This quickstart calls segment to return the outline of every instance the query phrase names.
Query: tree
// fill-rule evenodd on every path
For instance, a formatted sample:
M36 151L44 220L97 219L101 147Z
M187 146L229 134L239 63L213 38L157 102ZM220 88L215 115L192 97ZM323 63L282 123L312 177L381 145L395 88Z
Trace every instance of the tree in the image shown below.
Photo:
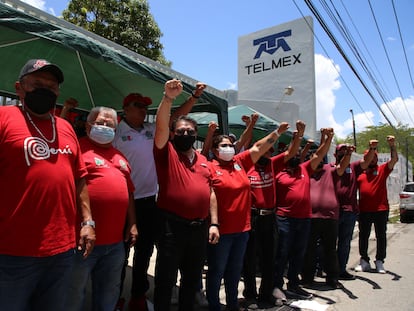
M167 66L171 66L171 62L167 61L162 53L163 47L160 41L162 33L150 12L147 0L91 0L87 1L81 0L71 0L62 14L65 20L86 29L142 55Z
M397 143L397 148L398 152L403 154L406 158L408 153L408 158L411 163L414 163L414 129L410 128L406 125L398 125L395 129L389 125L385 124L381 124L377 126L369 126L363 131L356 134L357 139L357 152L361 153L368 148L369 144L369 140L373 139L377 139L379 141L378 148L378 153L389 153L388 145L386 142L386 138L388 135L392 135L396 137ZM348 143L353 144L353 135L349 134L343 141L341 139L341 143Z

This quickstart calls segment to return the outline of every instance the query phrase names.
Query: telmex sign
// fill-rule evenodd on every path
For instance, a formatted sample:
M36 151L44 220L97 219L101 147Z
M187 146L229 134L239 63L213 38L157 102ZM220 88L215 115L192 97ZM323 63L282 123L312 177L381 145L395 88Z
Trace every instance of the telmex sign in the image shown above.
M284 52L292 50L284 38L291 36L291 30L287 30L279 33L253 40L253 46L259 45L258 49L253 59L259 59L263 52L273 55L280 47ZM267 64L263 62L256 63L249 65L244 66L247 70L247 74L253 74L265 71L276 69L280 67L290 66L301 63L300 59L301 53L297 54L289 55L276 59L272 59L271 63Z
M311 17L306 17L256 32L239 38L238 43L238 97L239 103L245 104L278 121L287 121L293 125L298 117L307 123L307 135L315 137L316 120L315 97L315 77L313 35L313 22ZM288 86L292 86L295 91L291 96L284 97L280 103L284 89Z

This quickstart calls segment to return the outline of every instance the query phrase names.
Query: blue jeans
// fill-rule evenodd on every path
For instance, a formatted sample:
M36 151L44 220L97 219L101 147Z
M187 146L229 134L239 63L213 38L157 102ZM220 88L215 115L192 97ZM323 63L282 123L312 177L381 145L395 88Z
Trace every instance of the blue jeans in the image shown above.
M159 209L158 229L159 235L157 241L157 255L155 268L154 287L154 311L170 311L172 287L176 284L178 269L181 273L178 310L190 311L194 309L195 295L198 290L201 273L206 255L206 246L208 238L208 230L207 221L203 221L197 225L178 216L175 216Z
M276 257L275 287L282 289L284 282L283 278L285 267L289 262L288 273L287 277L289 281L288 287L294 287L299 285L299 278L298 276L302 269L304 257L308 242L308 238L310 233L311 218L307 218L301 219L277 216L277 222L279 233L279 238L278 249Z
M243 233L225 234L221 235L218 244L208 244L208 261L207 284L207 295L210 311L217 311L221 310L219 295L221 281L224 276L224 280L227 308L231 310L236 309L238 305L238 285L241 275L243 264L244 256L249 236L249 232L241 232Z
M69 279L73 267L75 251L72 249L63 253L54 256L46 257L24 257L4 255L0 255L0 309L4 310L25 311L51 311L62 310L62 306L68 289Z
M340 211L339 219L338 224L338 242L337 251L338 257L339 269L340 275L346 271L346 267L349 257L351 245L351 242L353 235L355 224L357 218L357 214L353 212L348 212Z
M80 252L77 253L70 284L70 288L68 292L65 311L80 311L84 309L85 298L87 289L88 280L91 279L92 283L92 306L91 310L110 311L114 310L119 297L121 281L121 275L125 258L125 250L123 241L117 243L108 245L101 245L95 246L92 253L84 260Z

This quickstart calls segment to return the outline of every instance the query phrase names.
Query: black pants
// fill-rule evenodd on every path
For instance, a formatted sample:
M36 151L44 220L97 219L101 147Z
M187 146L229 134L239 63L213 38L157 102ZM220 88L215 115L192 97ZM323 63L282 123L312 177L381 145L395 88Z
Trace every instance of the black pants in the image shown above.
M374 224L376 239L376 260L384 261L386 257L386 253L387 239L386 234L389 211L382 211L380 212L361 212L359 216L359 251L361 258L368 262L370 259L368 255L368 248L369 238L371 230L372 224Z
M166 311L170 310L171 300L171 292L173 287L176 283L178 270L180 270L181 275L179 297L179 311L192 311L194 307L195 294L199 287L200 276L206 256L206 252L208 236L208 228L206 220L199 224L194 224L180 220L176 217L172 218L163 212L159 211L159 224L157 227L159 233L157 241L157 256L155 270L154 307L154 311Z
M249 239L245 255L243 271L244 285L243 295L247 298L257 298L256 280L257 268L257 263L259 263L261 278L261 282L259 292L259 300L269 300L271 296L273 288L275 261L275 254L277 247L277 226L275 212L269 215L261 216L254 212L252 212L251 223L251 230L249 234Z
M324 269L327 275L327 280L338 280L339 274L339 266L336 248L336 244L338 233L338 221L333 219L312 218L311 223L311 229L304 261L302 276L305 282L311 282L314 278L316 267L317 250L318 240L320 241L320 245L322 249Z
M136 221L138 232L138 238L135 245L132 272L132 280L131 295L134 297L139 297L145 294L148 290L150 285L148 279L147 272L149 265L150 259L152 255L155 243L156 235L156 229L157 209L154 195L149 197L135 200Z

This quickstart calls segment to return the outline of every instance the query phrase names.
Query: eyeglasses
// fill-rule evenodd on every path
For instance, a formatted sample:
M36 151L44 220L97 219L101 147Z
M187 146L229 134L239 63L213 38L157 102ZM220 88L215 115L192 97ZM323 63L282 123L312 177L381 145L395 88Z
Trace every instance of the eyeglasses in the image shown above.
M235 147L231 144L220 144L219 147L224 147L222 148L229 147Z
M146 109L147 111L148 106L141 103L136 102L129 104L137 108L142 109Z
M106 126L108 127L115 128L115 124L111 122L101 121L97 121L90 124L93 125Z
M175 134L179 136L183 136L185 133L186 131L189 136L194 136L196 135L196 131L193 129L180 128L175 130Z

